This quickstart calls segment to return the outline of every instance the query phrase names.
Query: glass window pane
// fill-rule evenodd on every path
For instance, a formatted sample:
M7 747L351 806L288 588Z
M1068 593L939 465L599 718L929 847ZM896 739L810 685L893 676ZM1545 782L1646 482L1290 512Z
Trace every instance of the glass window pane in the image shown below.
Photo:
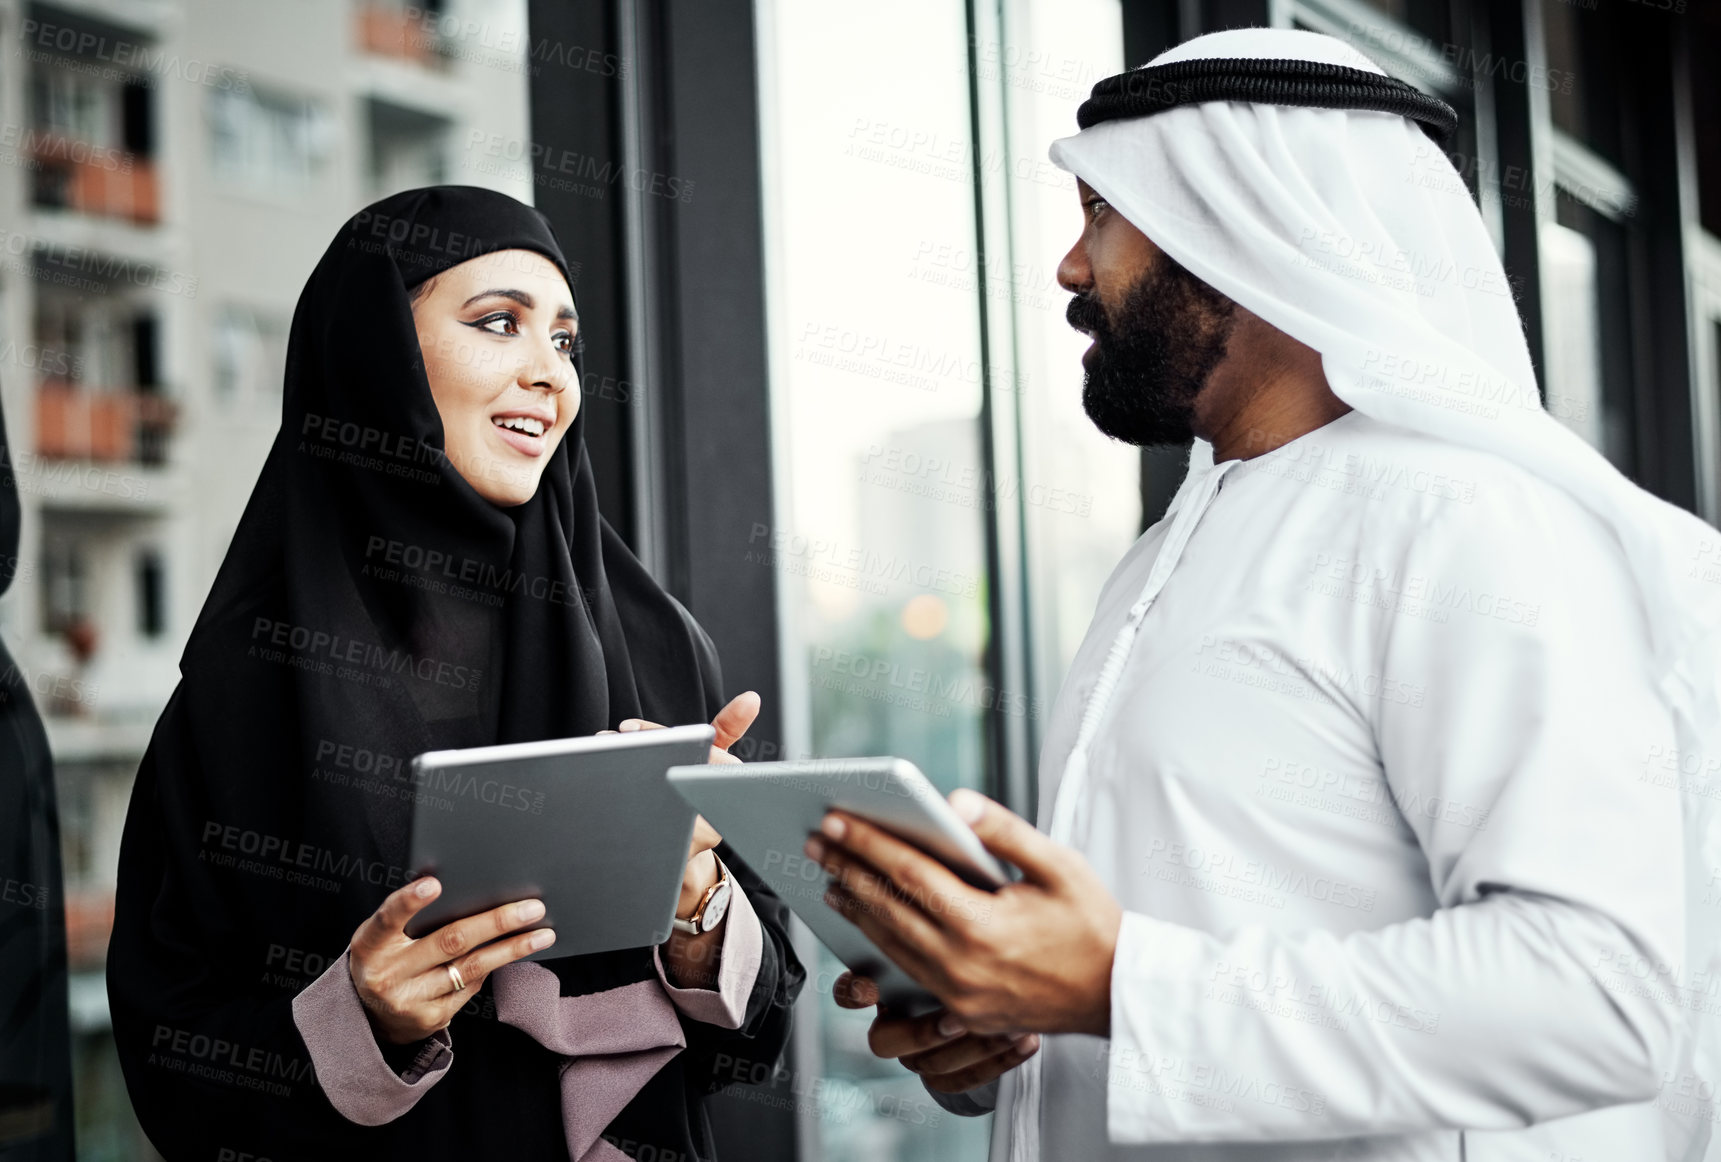
M1600 331L1598 315L1595 247L1581 232L1556 223L1545 224L1541 236L1546 301L1544 305L1545 401L1549 411L1594 447L1603 446Z
M1625 229L1561 191L1557 200L1557 221L1543 225L1540 234L1542 261L1549 265L1543 276L1544 365L1541 382L1548 410L1605 454L1622 472L1632 476L1636 466L1636 429L1633 410L1630 317Z
M1580 26L1576 15L1568 5L1557 0L1542 0L1542 12L1547 63L1550 77L1575 77L1580 67ZM1587 141L1589 137L1586 110L1575 85L1548 85L1550 114L1554 125L1580 141Z
M1620 71L1614 63L1623 30L1617 28L1621 19L1637 15L1608 5L1573 3L1568 0L1540 0L1547 68L1544 74L1531 74L1529 82L1547 91L1552 124L1617 166L1625 162Z
M760 4L765 161L780 524L762 561L778 568L788 658L786 715L806 722L802 744L818 755L893 754L913 760L943 789L983 782L983 720L992 691L984 669L987 587L984 526L992 495L980 456L981 362L965 14L957 0L886 0L868 5L795 0ZM864 1040L871 1013L836 1010L826 990L819 999L825 1079L818 1088L818 1137L830 1162L982 1159L988 1121L956 1118L933 1103L912 1074L872 1056ZM840 965L819 963L814 979L829 982Z
M1703 227L1713 235L1721 236L1721 68L1699 67L1706 57L1700 46L1721 44L1721 5L1696 5L1685 18L1689 26L1688 50L1692 64L1690 75L1700 219Z
M1085 633L1103 582L1140 531L1140 451L1106 438L1088 420L1081 404L1083 374L1080 359L1089 341L1069 326L1064 315L1070 296L1055 283L1056 267L1081 230L1081 214L1073 177L1045 160L1050 141L1077 132L1075 113L1095 82L1124 69L1121 7L1118 0L1035 0L1011 8L1016 19L1001 50L1014 181L1009 192L1015 285L1009 308L1019 360L1014 384L1020 412L1029 604L1035 672L1031 719L1036 745L1070 662ZM1013 401L1000 394L1000 408Z

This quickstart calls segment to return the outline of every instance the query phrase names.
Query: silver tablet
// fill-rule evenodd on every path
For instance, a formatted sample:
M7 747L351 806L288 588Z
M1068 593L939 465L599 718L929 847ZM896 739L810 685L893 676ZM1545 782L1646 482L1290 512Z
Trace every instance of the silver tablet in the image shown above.
M666 782L667 767L707 759L715 732L710 725L695 726L424 753L412 761L415 789L410 864L414 875L435 874L443 885L442 894L408 923L407 934L417 938L453 921L517 899L540 898L548 911L540 925L556 929L557 942L528 959L540 960L659 944L669 937L696 813Z
M1011 878L919 769L905 759L884 757L672 767L668 781L687 799L848 968L877 981L883 1001L908 1016L939 1007L939 1002L887 959L854 925L822 901L829 879L821 866L804 856L803 845L829 809L837 808L878 824L933 856L973 886L994 890Z

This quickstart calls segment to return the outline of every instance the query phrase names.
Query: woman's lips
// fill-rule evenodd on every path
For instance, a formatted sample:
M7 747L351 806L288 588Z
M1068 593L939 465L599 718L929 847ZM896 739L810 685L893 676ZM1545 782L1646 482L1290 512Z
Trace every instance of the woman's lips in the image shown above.
M548 433L544 436L532 436L519 431L491 423L492 431L506 444L514 450L529 457L536 458L544 454L548 445Z

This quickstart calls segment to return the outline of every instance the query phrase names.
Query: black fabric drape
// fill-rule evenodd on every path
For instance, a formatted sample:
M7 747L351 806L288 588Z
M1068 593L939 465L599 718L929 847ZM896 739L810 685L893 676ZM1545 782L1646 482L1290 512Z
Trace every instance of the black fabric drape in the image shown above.
M282 425L180 663L182 675L142 762L123 836L108 984L125 1078L145 1130L168 1159L212 1159L250 1152L275 1159L565 1157L554 1056L496 1017L488 982L450 1027L455 1056L447 1076L396 1122L370 1129L346 1122L319 1091L288 1006L388 893L405 881L411 802L410 757L424 750L590 734L639 714L665 724L708 722L722 703L717 659L707 634L654 581L599 514L580 413L550 461L530 502L504 509L483 500L448 461L419 350L407 290L427 277L486 252L527 248L569 270L546 218L511 198L475 187L440 186L387 197L351 218L316 265L295 309L286 359ZM611 1125L618 1137L650 1132L690 1158L712 1156L699 1096L717 1082L716 1057L776 1060L802 972L787 944L785 908L746 874L766 931L766 963L741 1032L684 1022L689 1044ZM571 996L654 977L649 948L545 962Z
M68 1009L66 924L53 767L44 730L32 700L31 683L0 642L0 1157L18 1162L70 1162L74 1140ZM20 571L19 542L21 514L15 474L4 423L0 415L0 593L4 593Z

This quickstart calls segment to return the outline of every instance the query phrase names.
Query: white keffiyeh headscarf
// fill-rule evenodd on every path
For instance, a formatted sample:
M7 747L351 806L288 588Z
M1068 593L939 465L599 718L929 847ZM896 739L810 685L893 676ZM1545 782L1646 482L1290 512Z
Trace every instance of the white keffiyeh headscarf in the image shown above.
M1449 159L1416 122L1392 113L1209 99L1095 125L1051 144L1051 161L1080 177L1124 217L1197 277L1320 354L1330 388L1348 405L1376 419L1496 454L1575 496L1617 540L1644 602L1662 692L1675 718L1686 846L1686 963L1670 967L1691 1026L1680 1070L1697 1076L1695 1112L1682 1117L1664 1101L1669 1160L1687 1162L1705 1157L1721 1064L1720 1022L1705 1013L1704 981L1721 981L1721 908L1705 901L1711 878L1721 874L1721 832L1714 803L1721 794L1721 535L1699 519L1639 489L1543 408L1511 289L1479 213ZM1382 69L1342 41L1309 32L1250 28L1201 36L1156 57L1149 66L1224 58L1314 61L1382 74ZM1035 1057L1012 1078L1014 1158L1039 1158L1040 1059ZM1191 464L1211 465L1212 447L1197 440Z

